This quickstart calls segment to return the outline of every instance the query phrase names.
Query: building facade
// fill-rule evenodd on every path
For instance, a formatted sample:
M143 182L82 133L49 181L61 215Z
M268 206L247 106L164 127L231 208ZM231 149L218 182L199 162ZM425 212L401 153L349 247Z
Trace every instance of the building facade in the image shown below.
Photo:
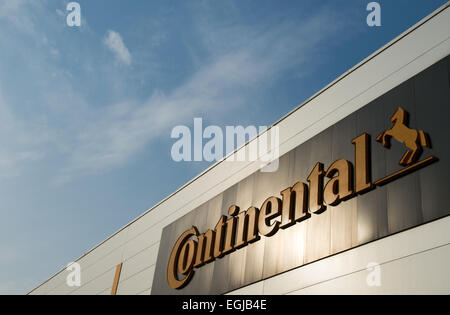
M235 161L233 157L248 149L249 143L217 163L75 261L81 265L81 287L67 286L68 271L62 270L33 290L29 294L317 294L343 293L362 294L450 293L450 275L447 267L450 263L450 196L447 184L450 177L450 123L450 7L446 4L338 78L275 124L279 129L279 164L276 172L261 172L259 161Z

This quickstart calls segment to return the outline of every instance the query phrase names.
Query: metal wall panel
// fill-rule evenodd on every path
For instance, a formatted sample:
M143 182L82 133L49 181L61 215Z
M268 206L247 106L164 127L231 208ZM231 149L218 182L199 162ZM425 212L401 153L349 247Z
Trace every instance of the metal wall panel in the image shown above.
M286 265L297 266L300 261L296 263L296 255L299 245L294 241L299 239L294 238L288 227L286 230L281 229L274 235L270 237L264 238L263 259L263 271L260 278L266 278L286 270ZM257 177L256 184L254 188L255 194L258 198L254 198L253 205L261 205L265 199L271 196L275 196L280 197L280 192L282 189L290 186L292 181L292 171L294 164L295 152L294 150L280 158L278 171L274 173L267 173L257 172ZM257 256L254 254L255 260L257 260Z
M326 211L319 215L313 215L306 222L306 242L304 263L308 263L327 256L331 253L331 215L330 211ZM308 141L309 145L308 159L304 161L304 167L309 170L305 171L309 174L317 162L320 162L324 164L326 169L331 164L332 160L332 145L333 127L330 127ZM306 182L306 177L304 178L299 178L299 180ZM299 149L301 151L301 145Z
M230 254L229 263L229 268L232 269L229 273L229 288L238 288L245 284L245 280L247 256L247 246L239 250L234 252ZM256 174L254 174L239 182L237 186L236 203L238 205L243 209L247 209L252 206L253 200L253 192L256 179ZM220 292L220 288L216 288L216 292Z
M357 198L353 198L347 201L342 202L338 205L328 209L331 217L331 253L333 254L357 245L357 229L358 225L357 218ZM353 163L354 159L354 147L349 142L357 135L356 130L357 115L353 114L343 119L332 127L333 132L332 145L332 161L339 159L345 159Z
M234 271L233 269L229 267L230 261L230 255L227 255L210 264L213 271L211 279L212 283L209 287L209 290L201 289L199 290L200 294L204 294L209 293L216 294L220 293L220 289L214 286L213 283L223 283L226 287L230 287L230 283L232 275ZM200 233L205 232L209 229L214 229L215 225L216 225L218 220L221 215L228 215L228 207L236 203L238 185L236 184L231 187L223 192L220 204L219 206L218 204L214 212L208 212L209 226L200 231ZM240 270L235 271L240 273Z
M450 68L449 70L450 58L446 58L432 66L428 69L417 75L414 81L417 125L426 130L438 130L431 135L432 149L429 151L440 158L442 162L438 164L431 165L419 172L422 209L422 216L425 221L434 219L442 216L449 212L450 198L448 184L446 185L441 181L436 181L436 178L450 179L450 168L439 165L450 161L450 143L449 139L450 133Z
M151 294L212 294L225 293L283 272L396 232L410 228L450 213L446 182L448 182L450 157L447 138L449 134L449 56L376 99L281 157L278 171L273 173L256 172L181 218L167 226L163 231ZM402 168L398 163L405 150L405 146L392 138L391 149L384 149L375 139L380 132L391 128L392 124L389 120L399 105L410 113L409 128L422 129L430 135L433 145L432 149L425 148L423 157L434 154L439 158L438 162L375 189L334 206L328 206L322 214L312 214L310 218L284 230L280 229L273 237L263 237L258 241L195 270L195 275L187 286L180 290L170 289L166 279L167 262L174 243L181 234L193 225L197 226L201 233L214 228L221 214L226 215L229 206L236 204L244 210L251 205L259 208L266 198L273 196L281 198L280 191L299 181L305 181L316 162L322 162L326 169L337 159L346 159L354 163L354 147L351 141L365 131L371 135L372 179L376 180Z
M358 243L361 244L388 235L387 198L387 186L383 186L361 195L356 199L357 205L357 231ZM385 118L384 110L380 100L376 99L367 106L363 108L356 113L357 127L357 134L362 134L364 131L370 135L370 150L372 158L370 167L372 180L382 178L386 173L386 155L387 151L382 146L378 145L373 141L380 131L379 121L383 121Z

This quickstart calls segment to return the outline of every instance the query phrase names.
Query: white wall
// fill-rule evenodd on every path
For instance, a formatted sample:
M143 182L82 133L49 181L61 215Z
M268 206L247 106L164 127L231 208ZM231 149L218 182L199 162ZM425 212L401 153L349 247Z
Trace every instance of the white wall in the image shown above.
M271 278L228 293L233 295L248 294L393 294L450 294L450 274L448 270L450 263L450 215L442 219L393 235L304 266ZM372 271L365 269L371 261L380 264L380 286L367 286L367 278Z
M161 234L164 227L259 169L259 162L230 162L226 160L216 164L108 239L78 259L82 269L82 286L78 288L68 287L65 283L67 272L62 270L29 294L108 294L111 289L116 265L123 262L123 267L117 294L148 294L151 290L152 281ZM450 53L450 9L448 4L369 57L336 80L277 123L280 129L280 155L284 154L368 103L446 56ZM442 251L436 250L435 255L440 255ZM323 287L324 292L333 287ZM357 273L348 277L357 277ZM293 290L301 288L296 286Z

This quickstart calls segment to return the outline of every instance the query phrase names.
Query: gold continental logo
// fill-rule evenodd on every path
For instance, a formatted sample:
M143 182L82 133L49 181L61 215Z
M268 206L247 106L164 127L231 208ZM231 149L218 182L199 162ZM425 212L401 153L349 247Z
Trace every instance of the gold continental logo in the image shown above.
M269 237L275 234L280 228L285 229L314 215L318 215L326 210L326 206L335 206L344 201L387 183L438 160L434 155L418 161L424 147L429 147L429 140L424 131L408 128L408 116L406 111L399 107L391 118L392 128L379 134L376 140L389 149L391 137L402 143L408 148L398 163L404 168L373 182L370 177L370 158L369 147L370 137L366 132L352 140L355 151L354 166L350 161L343 159L336 160L325 170L323 164L318 161L307 178L308 184L300 181L280 192L281 198L274 196L268 197L259 208L253 207L241 212L237 205L231 205L228 211L228 216L222 215L214 228L202 233L194 226L183 233L175 243L169 259L167 271L167 279L169 286L175 289L180 289L187 285L194 274L194 268L198 268L260 239L261 236Z

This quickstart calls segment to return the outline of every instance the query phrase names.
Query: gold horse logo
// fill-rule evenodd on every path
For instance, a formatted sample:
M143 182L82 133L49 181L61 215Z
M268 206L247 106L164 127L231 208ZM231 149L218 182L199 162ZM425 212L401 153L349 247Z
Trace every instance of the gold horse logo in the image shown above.
M381 133L376 139L376 141L381 142L384 147L389 148L390 146L390 138L392 137L405 145L408 149L402 157L399 163L400 165L405 166L409 165L416 161L422 151L422 147L429 147L429 143L427 135L421 130L412 129L407 126L408 122L408 113L403 108L399 107L398 108L390 120L393 124L392 128Z

